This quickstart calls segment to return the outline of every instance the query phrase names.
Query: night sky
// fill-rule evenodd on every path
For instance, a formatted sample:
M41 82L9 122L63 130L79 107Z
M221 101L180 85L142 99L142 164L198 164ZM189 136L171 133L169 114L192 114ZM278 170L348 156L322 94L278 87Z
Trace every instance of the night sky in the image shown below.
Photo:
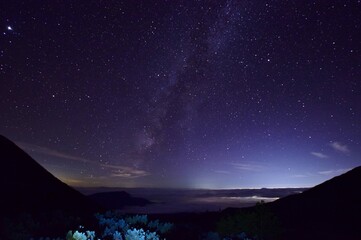
M49 171L70 185L83 186L201 188L294 187L312 186L361 164L361 1L247 1L243 0L233 1L55 1L1 1L0 9L0 133L15 142Z

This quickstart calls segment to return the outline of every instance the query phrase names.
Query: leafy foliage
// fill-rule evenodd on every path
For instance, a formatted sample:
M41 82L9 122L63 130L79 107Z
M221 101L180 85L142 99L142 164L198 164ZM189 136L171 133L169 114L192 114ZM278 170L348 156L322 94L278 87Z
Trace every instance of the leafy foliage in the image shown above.
M241 211L235 215L228 216L220 220L217 226L217 230L224 236L231 236L236 237L239 233L243 232L255 239L261 240L278 239L280 234L280 227L279 222L275 215L271 212L266 209L263 202L259 202L256 206L254 211L250 212Z
M78 226L80 222L80 218L72 216L64 212L60 211L49 211L36 214L30 213L24 213L12 216L4 217L0 217L0 239L14 240L33 239L56 239L60 236L63 236L64 232L71 228Z
M159 233L163 234L171 230L174 224L168 223L161 223L157 220L149 222L147 215L137 215L126 217L123 216L117 212L107 212L104 214L96 214L95 216L99 223L100 228L103 229L101 236L103 239L116 240L159 240L160 238L158 234ZM73 232L69 231L67 236L67 240L95 240L95 231L88 231L82 232L81 230Z

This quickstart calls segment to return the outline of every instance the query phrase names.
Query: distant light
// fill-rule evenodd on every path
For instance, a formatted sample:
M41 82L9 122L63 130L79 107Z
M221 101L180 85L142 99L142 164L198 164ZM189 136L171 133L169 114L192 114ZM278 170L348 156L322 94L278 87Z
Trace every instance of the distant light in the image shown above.
M7 26L7 30L12 31L13 30L11 26Z

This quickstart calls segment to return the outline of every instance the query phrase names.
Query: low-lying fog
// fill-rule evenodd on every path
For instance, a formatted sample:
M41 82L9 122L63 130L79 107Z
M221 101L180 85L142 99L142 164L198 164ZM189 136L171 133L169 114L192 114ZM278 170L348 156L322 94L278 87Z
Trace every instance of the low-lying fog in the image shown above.
M194 212L217 211L230 207L246 207L255 205L258 201L270 202L291 194L299 193L307 189L304 188L293 188L289 189L285 188L281 189L243 189L221 190L197 190L175 189L152 189L136 188L132 189L112 188L83 188L78 190L85 194L90 194L98 192L119 191L126 191L134 197L140 197L148 199L154 203L143 207L135 206L128 206L121 210L122 212L131 213L142 213L144 214L159 213Z

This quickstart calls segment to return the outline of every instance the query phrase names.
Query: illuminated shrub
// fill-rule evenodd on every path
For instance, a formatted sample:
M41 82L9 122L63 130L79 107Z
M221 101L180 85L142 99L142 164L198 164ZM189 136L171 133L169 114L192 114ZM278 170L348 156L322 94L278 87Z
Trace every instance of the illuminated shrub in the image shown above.
M103 229L101 236L104 240L160 240L158 233L163 234L171 230L174 224L168 223L161 223L157 220L149 222L147 215L137 215L123 218L116 212L108 212L104 214L96 214L95 216L98 221L100 228ZM66 238L68 240L93 240L97 239L94 231L88 231L82 232L81 229L84 227L80 227L80 230L75 231L69 231Z

